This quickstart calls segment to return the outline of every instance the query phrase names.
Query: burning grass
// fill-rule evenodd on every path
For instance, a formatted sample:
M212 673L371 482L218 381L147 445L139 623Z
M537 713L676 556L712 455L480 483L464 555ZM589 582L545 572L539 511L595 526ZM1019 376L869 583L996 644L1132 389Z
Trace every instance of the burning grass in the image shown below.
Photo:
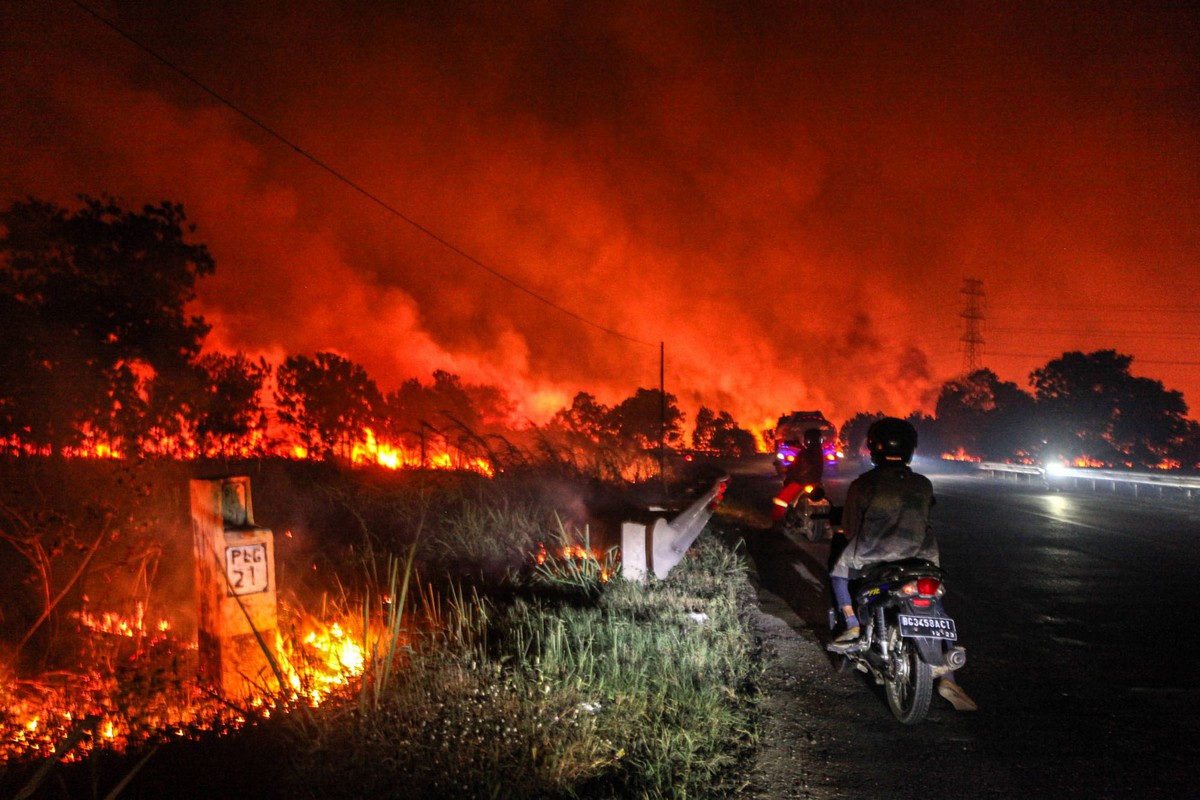
M43 673L34 678L8 680L0 690L0 761L25 761L48 756L76 731L86 734L60 759L67 762L79 761L98 749L118 753L175 738L193 739L213 731L232 731L278 714L317 709L332 697L348 695L359 687L369 656L406 644L416 634L408 628L387 629L386 620L372 619L358 610L326 608L317 616L298 606L284 603L281 608L279 629L273 632L275 658L285 681L283 688L270 676L251 676L260 688L253 696L239 700L222 699L197 681L197 648L194 640L176 638L165 621L155 625L153 633L140 632L137 619L126 620L112 613L78 616L76 668Z

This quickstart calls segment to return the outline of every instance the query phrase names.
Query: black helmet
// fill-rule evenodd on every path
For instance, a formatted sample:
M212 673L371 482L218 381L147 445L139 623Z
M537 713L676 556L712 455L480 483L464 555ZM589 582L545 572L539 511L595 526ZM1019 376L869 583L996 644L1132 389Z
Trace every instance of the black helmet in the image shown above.
M803 438L804 444L808 446L820 446L822 442L822 434L819 428L810 428L804 431Z
M917 445L918 438L916 429L907 421L892 417L885 417L873 423L868 430L867 440L872 462L877 465L889 463L898 463L909 464Z

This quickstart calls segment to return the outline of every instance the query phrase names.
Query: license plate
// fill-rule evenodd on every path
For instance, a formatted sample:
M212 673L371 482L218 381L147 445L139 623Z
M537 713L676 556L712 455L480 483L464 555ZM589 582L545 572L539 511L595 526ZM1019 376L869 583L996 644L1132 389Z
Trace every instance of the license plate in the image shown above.
M949 640L956 640L957 636L954 622L951 618L900 614L898 619L902 636L912 638L931 638Z

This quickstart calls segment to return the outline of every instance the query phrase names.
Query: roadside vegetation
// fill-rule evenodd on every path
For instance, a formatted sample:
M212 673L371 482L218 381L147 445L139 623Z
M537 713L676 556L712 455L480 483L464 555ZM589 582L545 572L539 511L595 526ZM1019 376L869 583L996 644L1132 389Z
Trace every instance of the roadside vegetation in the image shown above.
M449 797L721 797L738 789L739 764L755 745L756 656L743 621L753 601L740 555L706 532L668 579L639 585L621 580L618 553L602 536L603 522L587 511L614 503L613 488L560 473L530 471L489 478L472 473L364 471L287 462L253 465L255 520L276 530L282 605L304 616L368 621L358 628L366 661L360 673L315 706L279 696L245 725L213 729L200 719L188 741L148 727L130 732L122 752L110 751L93 729L84 733L92 757L57 767L32 796L100 797L127 777L130 796L152 796L145 787L172 786L175 797L213 796L248 784L235 773L256 769L256 796L324 798ZM85 520L117 519L126 535L97 549L93 565L141 551L137 572L179 575L177 559L190 566L190 538L180 492L163 491L200 467L170 464L99 475L94 461L59 462L76 476L55 486L90 485L61 499L54 525L75 517L80 542L90 535ZM88 573L53 610L54 623L26 643L18 660L26 677L40 669L95 671L97 663L81 661L79 628L68 623L67 608L101 597L102 576ZM128 662L111 682L110 709L151 709L162 685L186 686L188 657L177 652L165 680L163 658L145 664L151 674L135 677ZM5 764L0 783L6 792L28 786L37 760ZM155 585L142 598L148 617L189 598L172 597L172 586ZM219 751L225 767L213 769L211 753ZM139 487L127 497L118 486ZM36 592L23 605L37 608Z
M415 646L368 709L350 699L308 725L298 725L291 797L718 797L736 789L738 760L755 741L753 712L754 658L737 609L745 578L737 556L707 536L688 560L666 580L645 587L614 579L601 584L602 564L575 557L544 563L528 588L503 599L458 596L447 608L447 627L431 640Z

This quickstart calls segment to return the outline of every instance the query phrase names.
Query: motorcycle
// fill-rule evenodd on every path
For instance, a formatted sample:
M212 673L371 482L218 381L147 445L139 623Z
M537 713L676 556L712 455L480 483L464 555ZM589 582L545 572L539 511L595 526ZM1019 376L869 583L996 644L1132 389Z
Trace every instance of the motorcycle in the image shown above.
M857 669L872 676L877 684L884 686L888 706L895 717L903 724L917 724L925 718L930 707L935 679L962 667L966 661L966 651L956 644L957 634L954 620L946 615L942 603L945 587L943 571L931 562L921 559L906 560L880 564L867 570L854 594L856 611L861 630L859 640L845 644L831 643L827 649L842 656Z
M832 507L821 484L790 484L780 495L776 502L782 504L786 502L786 508L778 524L784 535L794 539L802 537L811 542L816 542L830 537L832 530L831 519ZM788 497L790 488L794 492L794 496Z

